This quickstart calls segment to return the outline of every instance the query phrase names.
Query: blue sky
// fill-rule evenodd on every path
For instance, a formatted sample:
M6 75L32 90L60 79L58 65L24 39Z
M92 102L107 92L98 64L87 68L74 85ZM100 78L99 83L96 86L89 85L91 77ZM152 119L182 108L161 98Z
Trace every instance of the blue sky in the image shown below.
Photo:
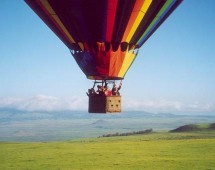
M123 110L144 110L153 112L194 113L215 113L215 14L214 10L215 4L215 0L194 1L196 0L185 0L167 20L150 38L143 46L140 50L137 58L128 72L123 83L123 87L121 91L123 98ZM12 1L2 0L0 4L0 104L0 108L5 107L12 107L20 109L35 110L38 108L46 110L59 110L63 109L80 110L87 110L87 97L85 94L88 88L92 86L92 81L87 79L80 69L79 69L66 46L56 36L23 1Z

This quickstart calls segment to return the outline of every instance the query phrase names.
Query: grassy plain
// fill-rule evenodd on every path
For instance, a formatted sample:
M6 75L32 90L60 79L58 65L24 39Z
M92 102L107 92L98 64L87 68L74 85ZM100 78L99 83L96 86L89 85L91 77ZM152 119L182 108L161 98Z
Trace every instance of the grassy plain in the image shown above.
M141 135L122 137L99 138L87 139L83 139L76 141L54 142L22 142L18 143L0 142L0 169L5 170L13 169L20 170L30 169L33 170L45 170L52 169L50 170L89 169L97 170L95 169L120 169L124 170L128 169L173 170L175 169L180 170L189 170L193 169L198 170L210 170L215 169L215 131L206 131L202 132L178 133L159 132L145 135Z

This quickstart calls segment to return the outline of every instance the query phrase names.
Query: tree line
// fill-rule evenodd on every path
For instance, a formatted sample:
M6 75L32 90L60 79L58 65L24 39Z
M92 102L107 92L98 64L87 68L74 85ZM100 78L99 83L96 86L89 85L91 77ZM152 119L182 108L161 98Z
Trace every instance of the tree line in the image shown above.
M141 134L146 134L154 132L153 131L153 129L145 129L147 130L136 131L123 133L119 133L119 132L111 134L105 134L101 136L98 137L108 137L123 136L127 136Z

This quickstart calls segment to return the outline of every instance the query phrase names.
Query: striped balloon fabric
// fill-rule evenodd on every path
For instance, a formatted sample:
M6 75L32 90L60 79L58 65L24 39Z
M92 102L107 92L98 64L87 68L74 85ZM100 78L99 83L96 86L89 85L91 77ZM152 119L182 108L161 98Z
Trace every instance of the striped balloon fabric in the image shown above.
M182 0L25 0L27 3L65 44L70 50L78 65L89 79L101 80L114 79L112 80L123 79L127 71L131 66L137 55L138 50L156 30L178 6Z

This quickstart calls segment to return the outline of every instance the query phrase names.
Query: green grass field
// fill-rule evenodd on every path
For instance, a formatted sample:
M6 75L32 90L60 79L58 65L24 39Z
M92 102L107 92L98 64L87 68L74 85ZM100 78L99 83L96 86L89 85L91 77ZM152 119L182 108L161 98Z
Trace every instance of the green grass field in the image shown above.
M17 143L0 142L0 170L16 169L21 170L29 169L33 170L62 169L68 170L69 169L138 169L166 170L169 169L189 170L193 169L210 170L215 169L215 135L214 131L208 131L204 132L176 133L170 133L164 132L133 136L105 138L85 139L74 141L57 142Z

